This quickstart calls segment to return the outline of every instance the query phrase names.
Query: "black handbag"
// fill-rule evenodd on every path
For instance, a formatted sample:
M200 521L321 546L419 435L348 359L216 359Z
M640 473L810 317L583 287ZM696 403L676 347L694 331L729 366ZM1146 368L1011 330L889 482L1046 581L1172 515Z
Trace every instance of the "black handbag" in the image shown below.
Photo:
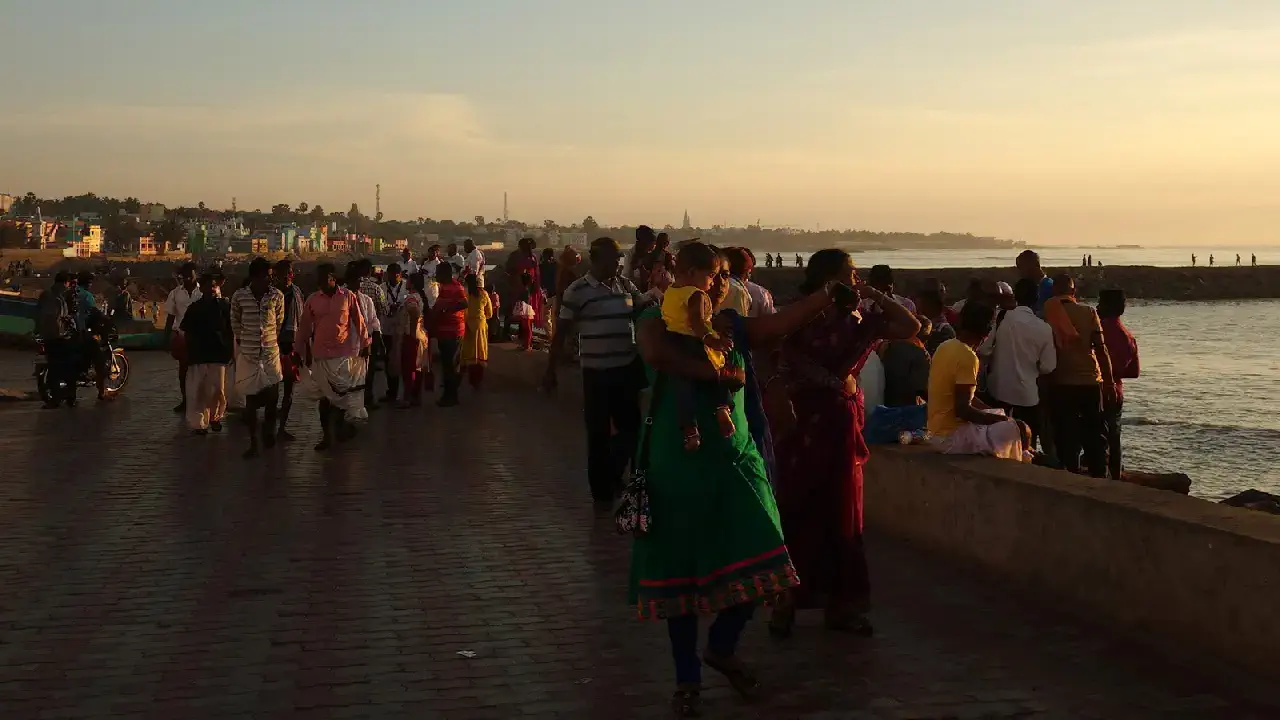
M658 399L658 393L663 384L660 380L662 376L659 372L653 386L653 392L648 413L641 428L641 434L633 468L632 476L623 490L620 503L614 514L615 525L619 534L645 535L652 526L652 520L647 483L650 441L652 432L654 406Z

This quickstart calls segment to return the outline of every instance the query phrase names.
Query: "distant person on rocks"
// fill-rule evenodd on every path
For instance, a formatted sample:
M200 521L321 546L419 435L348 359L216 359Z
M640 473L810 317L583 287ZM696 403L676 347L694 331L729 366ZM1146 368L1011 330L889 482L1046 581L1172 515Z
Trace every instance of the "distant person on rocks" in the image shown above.
M440 290L433 312L432 328L437 340L441 364L442 395L436 404L441 407L457 406L460 402L459 395L461 380L461 343L466 331L466 312L469 305L466 290L455 278L452 264L444 263L437 269L437 280Z
M779 436L777 444L778 469L777 498L787 542L802 582L797 592L777 602L769 628L776 635L790 635L797 609L824 608L827 629L869 636L870 585L863 539L863 466L871 454L863 436L865 422L864 397L856 381L873 350L881 341L911 338L921 329L914 315L891 297L870 286L860 284L851 256L839 249L823 249L810 256L800 289L805 298L832 292L838 285L856 288L847 302L827 306L815 319L786 337L779 354L780 377L799 423L792 432ZM875 301L871 310L859 311L862 298Z
M1126 310L1126 299L1123 289L1106 289L1100 291L1097 312L1100 319L1107 352L1111 362L1116 390L1114 400L1104 400L1102 423L1108 451L1108 466L1111 478L1115 480L1122 479L1121 419L1124 399L1123 380L1138 378L1140 374L1138 343L1120 318Z
M797 253L795 256L795 266L799 268L804 266L804 264L801 255Z
M915 303L910 299L895 293L895 288L893 272L889 265L881 264L872 266L867 277L867 284L884 294L889 296L896 302L908 309L913 315L918 312Z
M988 379L988 391L1000 407L1012 417L1025 423L1030 430L1032 448L1041 437L1045 427L1044 416L1047 410L1041 405L1040 386L1057 367L1057 357L1052 328L1035 314L1041 283L1030 277L1023 277L1013 287L1017 307L1007 313L996 329L992 346L992 357ZM1046 440L1046 453L1051 444Z
M1214 266L1215 262L1215 258L1213 254L1212 253L1209 257L1209 265L1210 267Z
M349 440L356 435L355 421L367 419L367 411L364 407L362 388L365 383L370 340L356 294L339 286L336 267L328 262L317 267L317 290L309 296L304 304L296 341L304 351L304 362L310 369L311 378L321 397L318 407L322 438L315 450L322 452L332 447L335 437L339 441Z
M180 327L187 308L201 296L196 280L197 269L195 263L187 262L182 265L178 273L179 284L168 295L164 303L164 311L166 315L164 331L164 340L173 358L177 360L180 391L183 399L172 409L176 413L184 413L186 409L186 386L187 360L185 340Z
M1037 288L1037 298L1035 304L1031 306L1035 315L1043 317L1043 303L1053 296L1053 281L1043 270L1040 257L1035 251L1027 249L1017 255L1016 266L1021 278L1029 279L1035 283Z
M244 414L251 444L244 454L245 459L259 455L258 409L264 409L265 423L261 436L262 445L268 448L275 447L277 435L277 407L279 399L279 386L283 379L279 342L280 332L284 324L285 295L271 284L271 265L265 258L257 257L249 263L248 285L239 289L230 298L231 328L236 340L234 376L236 394L246 400ZM305 344L305 331L300 322L297 337Z
M47 365L46 378L47 398L44 408L55 409L64 401L72 408L76 403L75 373L72 367L78 354L73 339L75 332L75 321L67 299L71 276L65 272L57 272L50 288L42 293L38 301L38 330L45 347Z
M1242 263L1241 255L1237 253L1236 255L1235 264L1238 267L1240 267Z
M766 253L766 268L773 268L773 257L770 253Z
M198 284L202 296L187 308L181 328L187 342L188 362L186 421L193 434L203 436L211 432L221 432L227 407L226 388L226 368L233 360L234 341L229 302L213 293L214 273L206 272L199 277Z
M1197 256L1193 253L1191 256L1191 261L1192 267L1195 267L1197 262Z
M296 438L286 429L293 402L294 389L300 378L302 363L295 344L297 325L300 318L304 301L303 293L294 282L294 272L291 260L283 259L276 263L274 270L274 281L284 298L282 323L278 338L278 345L281 358L282 380L282 388L276 435L279 441L292 441Z
M980 359L975 351L990 331L995 311L989 304L972 301L961 310L957 338L943 343L933 357L929 380L928 428L933 446L947 454L977 454L1023 461L1029 448L1029 436L1016 421L990 409L976 397Z
M1257 265L1257 259L1256 254L1252 254L1251 257L1251 265L1254 267L1258 266Z
M546 390L554 391L558 380L557 372L570 337L579 338L583 389L583 408L587 439L587 474L592 496L600 508L611 507L616 493L621 489L624 470L633 461L640 422L640 392L647 385L636 347L634 319L637 311L651 304L651 299L643 295L632 281L619 274L620 247L613 238L601 237L590 243L588 272L566 287L562 296L557 330L552 339L543 385Z
M946 307L942 296L937 289L925 289L918 293L916 299L917 312L921 316L930 320L931 324L931 331L925 340L925 348L931 356L941 344L947 340L955 338L956 334L953 326L949 321Z
M1115 404L1117 391L1098 313L1094 309L1076 301L1074 279L1064 273L1054 279L1056 296L1046 306L1046 317L1054 333L1058 362L1047 386L1052 429L1059 458L1066 470L1080 473L1082 452L1085 467L1090 475L1101 478L1107 476L1106 455L1103 435L1102 410L1104 403Z

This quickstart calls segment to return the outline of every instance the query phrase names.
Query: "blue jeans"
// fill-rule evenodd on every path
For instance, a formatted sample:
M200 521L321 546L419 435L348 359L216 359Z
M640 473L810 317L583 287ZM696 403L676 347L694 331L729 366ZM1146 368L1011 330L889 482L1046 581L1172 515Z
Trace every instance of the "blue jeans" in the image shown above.
M698 652L698 614L687 614L667 620L669 634L676 671L677 684L696 684L701 682L701 662ZM707 647L709 652L720 658L729 658L734 656L742 632L754 612L754 604L740 604L720 611L709 629Z

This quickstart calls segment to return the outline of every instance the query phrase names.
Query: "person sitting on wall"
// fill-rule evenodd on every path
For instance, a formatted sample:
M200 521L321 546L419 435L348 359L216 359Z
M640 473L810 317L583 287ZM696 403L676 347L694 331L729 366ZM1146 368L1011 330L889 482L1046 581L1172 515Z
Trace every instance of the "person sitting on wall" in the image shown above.
M1030 433L1025 425L1004 415L1002 411L990 409L975 397L978 382L979 360L975 350L990 332L994 310L989 304L981 302L968 302L961 308L957 337L941 344L932 359L928 387L928 431L932 434L930 444L945 454L977 454L1028 462L1030 458Z

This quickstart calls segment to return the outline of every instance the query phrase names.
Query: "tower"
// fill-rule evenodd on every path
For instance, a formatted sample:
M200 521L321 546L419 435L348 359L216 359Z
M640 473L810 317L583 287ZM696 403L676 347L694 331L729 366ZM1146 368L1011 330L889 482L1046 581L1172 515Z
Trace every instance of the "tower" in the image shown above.
M504 226L509 220L508 207L508 193L504 190L503 217L503 222Z
M383 216L380 207L380 183L375 186L375 222L381 222Z
M232 213L235 214L237 213L237 201L236 197L233 196L232 201Z
M684 212L682 228L684 230L688 230L692 229L691 221L687 209Z

